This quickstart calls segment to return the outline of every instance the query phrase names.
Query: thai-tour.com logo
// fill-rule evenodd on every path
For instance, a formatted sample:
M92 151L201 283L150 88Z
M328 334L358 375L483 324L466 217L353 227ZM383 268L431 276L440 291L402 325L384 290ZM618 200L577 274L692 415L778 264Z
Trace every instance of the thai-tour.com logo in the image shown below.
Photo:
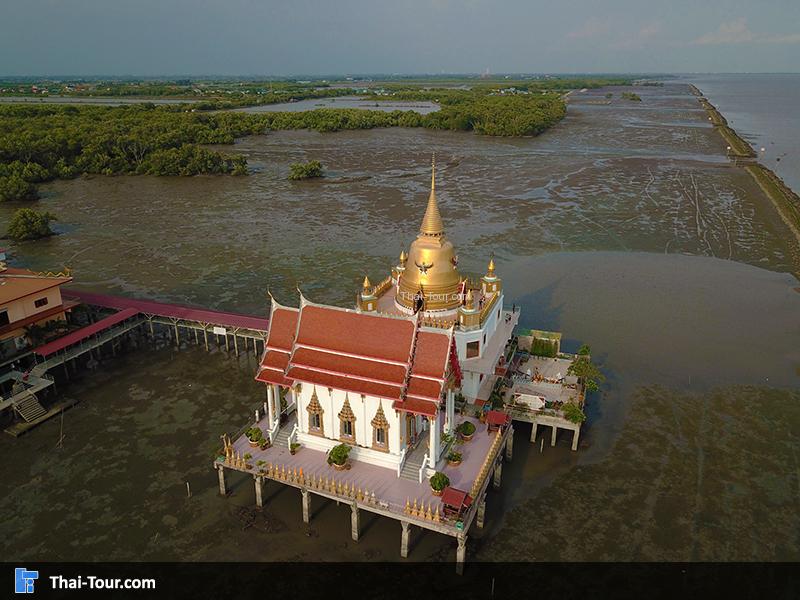
M20 594L30 594L34 593L35 580L37 580L39 576L38 571L34 571L23 568L15 568L15 593Z
M67 577L60 575L51 575L40 579L39 572L18 566L15 570L15 594L33 594L36 586L36 581L41 580L37 587L42 587L42 582L47 581L51 590L155 590L157 581L153 578L113 578L79 575L75 577Z

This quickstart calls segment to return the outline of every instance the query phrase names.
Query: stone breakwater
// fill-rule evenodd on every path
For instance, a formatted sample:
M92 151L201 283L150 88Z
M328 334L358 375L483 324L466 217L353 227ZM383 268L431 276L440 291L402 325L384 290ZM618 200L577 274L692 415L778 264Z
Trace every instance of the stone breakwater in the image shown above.
M696 86L690 85L691 91L706 110L712 123L729 145L728 156L732 158L735 164L745 169L764 192L775 207L782 219L800 242L800 196L793 190L773 171L756 160L757 154L750 145L730 126L725 118L708 100Z

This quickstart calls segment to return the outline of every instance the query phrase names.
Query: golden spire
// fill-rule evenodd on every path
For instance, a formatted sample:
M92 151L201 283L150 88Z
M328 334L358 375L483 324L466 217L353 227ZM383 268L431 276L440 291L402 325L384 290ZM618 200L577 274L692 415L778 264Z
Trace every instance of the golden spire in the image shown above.
M495 263L494 262L493 257L491 257L488 265L487 276L492 277L494 276L495 267Z
M400 257L399 256L400 264L401 265L405 265L405 264L407 260L407 255L404 250L401 250Z
M432 160L432 165L431 188L427 208L420 229L421 234L438 237L444 234L443 224L438 205L435 192L435 155Z
M364 293L368 293L371 287L371 283L368 278L369 277L365 275L365 277L363 283L363 289Z

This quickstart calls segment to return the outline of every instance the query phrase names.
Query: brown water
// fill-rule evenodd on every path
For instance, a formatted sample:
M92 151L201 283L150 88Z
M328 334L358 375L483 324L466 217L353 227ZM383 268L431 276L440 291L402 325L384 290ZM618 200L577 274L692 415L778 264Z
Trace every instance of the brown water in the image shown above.
M518 427L514 462L505 468L503 492L490 494L488 529L471 532L471 554L484 558L796 558L800 520L796 515L797 389L800 378L800 297L795 288L796 248L772 208L749 177L720 158L724 146L684 87L637 88L642 104L615 99L605 107L604 90L573 96L566 121L543 136L529 139L490 139L466 134L412 130L380 130L326 134L286 132L248 138L236 145L257 172L247 178L97 178L53 183L41 204L59 215L64 236L12 247L19 263L42 269L71 264L82 288L264 313L266 286L288 303L297 284L314 300L347 304L363 272L379 278L413 236L425 203L430 151L442 166L438 189L446 225L467 270L481 271L493 249L511 301L523 306L523 325L563 330L568 350L588 341L609 379L602 394L592 399L580 453L570 453L566 435L554 449L529 445L527 426ZM55 450L59 423L48 423L22 439L0 438L0 450L14 467L0 485L0 510L17 516L0 524L0 547L8 557L46 559L398 559L400 527L390 520L374 519L357 545L349 541L347 508L317 500L310 530L301 524L299 495L290 490L267 489L268 505L252 527L241 529L255 500L251 482L242 478L230 499L218 498L211 459L220 432L238 430L264 392L252 379L255 358L204 352L191 347L134 352L63 390L83 402L65 416L65 449ZM426 533L411 552L415 560L454 558L452 541ZM320 159L331 176L322 181L295 183L286 180L289 162ZM625 545L621 521L638 532L637 544ZM655 489L669 494L669 504L658 504ZM680 536L670 537L672 523L680 523ZM192 484L193 498L186 499L185 480ZM0 220L13 208L0 205Z

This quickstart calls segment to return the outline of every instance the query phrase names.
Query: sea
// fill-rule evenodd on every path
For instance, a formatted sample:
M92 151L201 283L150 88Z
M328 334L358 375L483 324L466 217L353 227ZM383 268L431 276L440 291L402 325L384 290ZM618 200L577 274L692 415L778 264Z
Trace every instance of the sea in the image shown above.
M800 102L800 73L776 73L772 74L714 74L686 76L686 80L694 84L715 105L741 137L751 143L758 154L759 160L775 172L796 192L800 189Z

